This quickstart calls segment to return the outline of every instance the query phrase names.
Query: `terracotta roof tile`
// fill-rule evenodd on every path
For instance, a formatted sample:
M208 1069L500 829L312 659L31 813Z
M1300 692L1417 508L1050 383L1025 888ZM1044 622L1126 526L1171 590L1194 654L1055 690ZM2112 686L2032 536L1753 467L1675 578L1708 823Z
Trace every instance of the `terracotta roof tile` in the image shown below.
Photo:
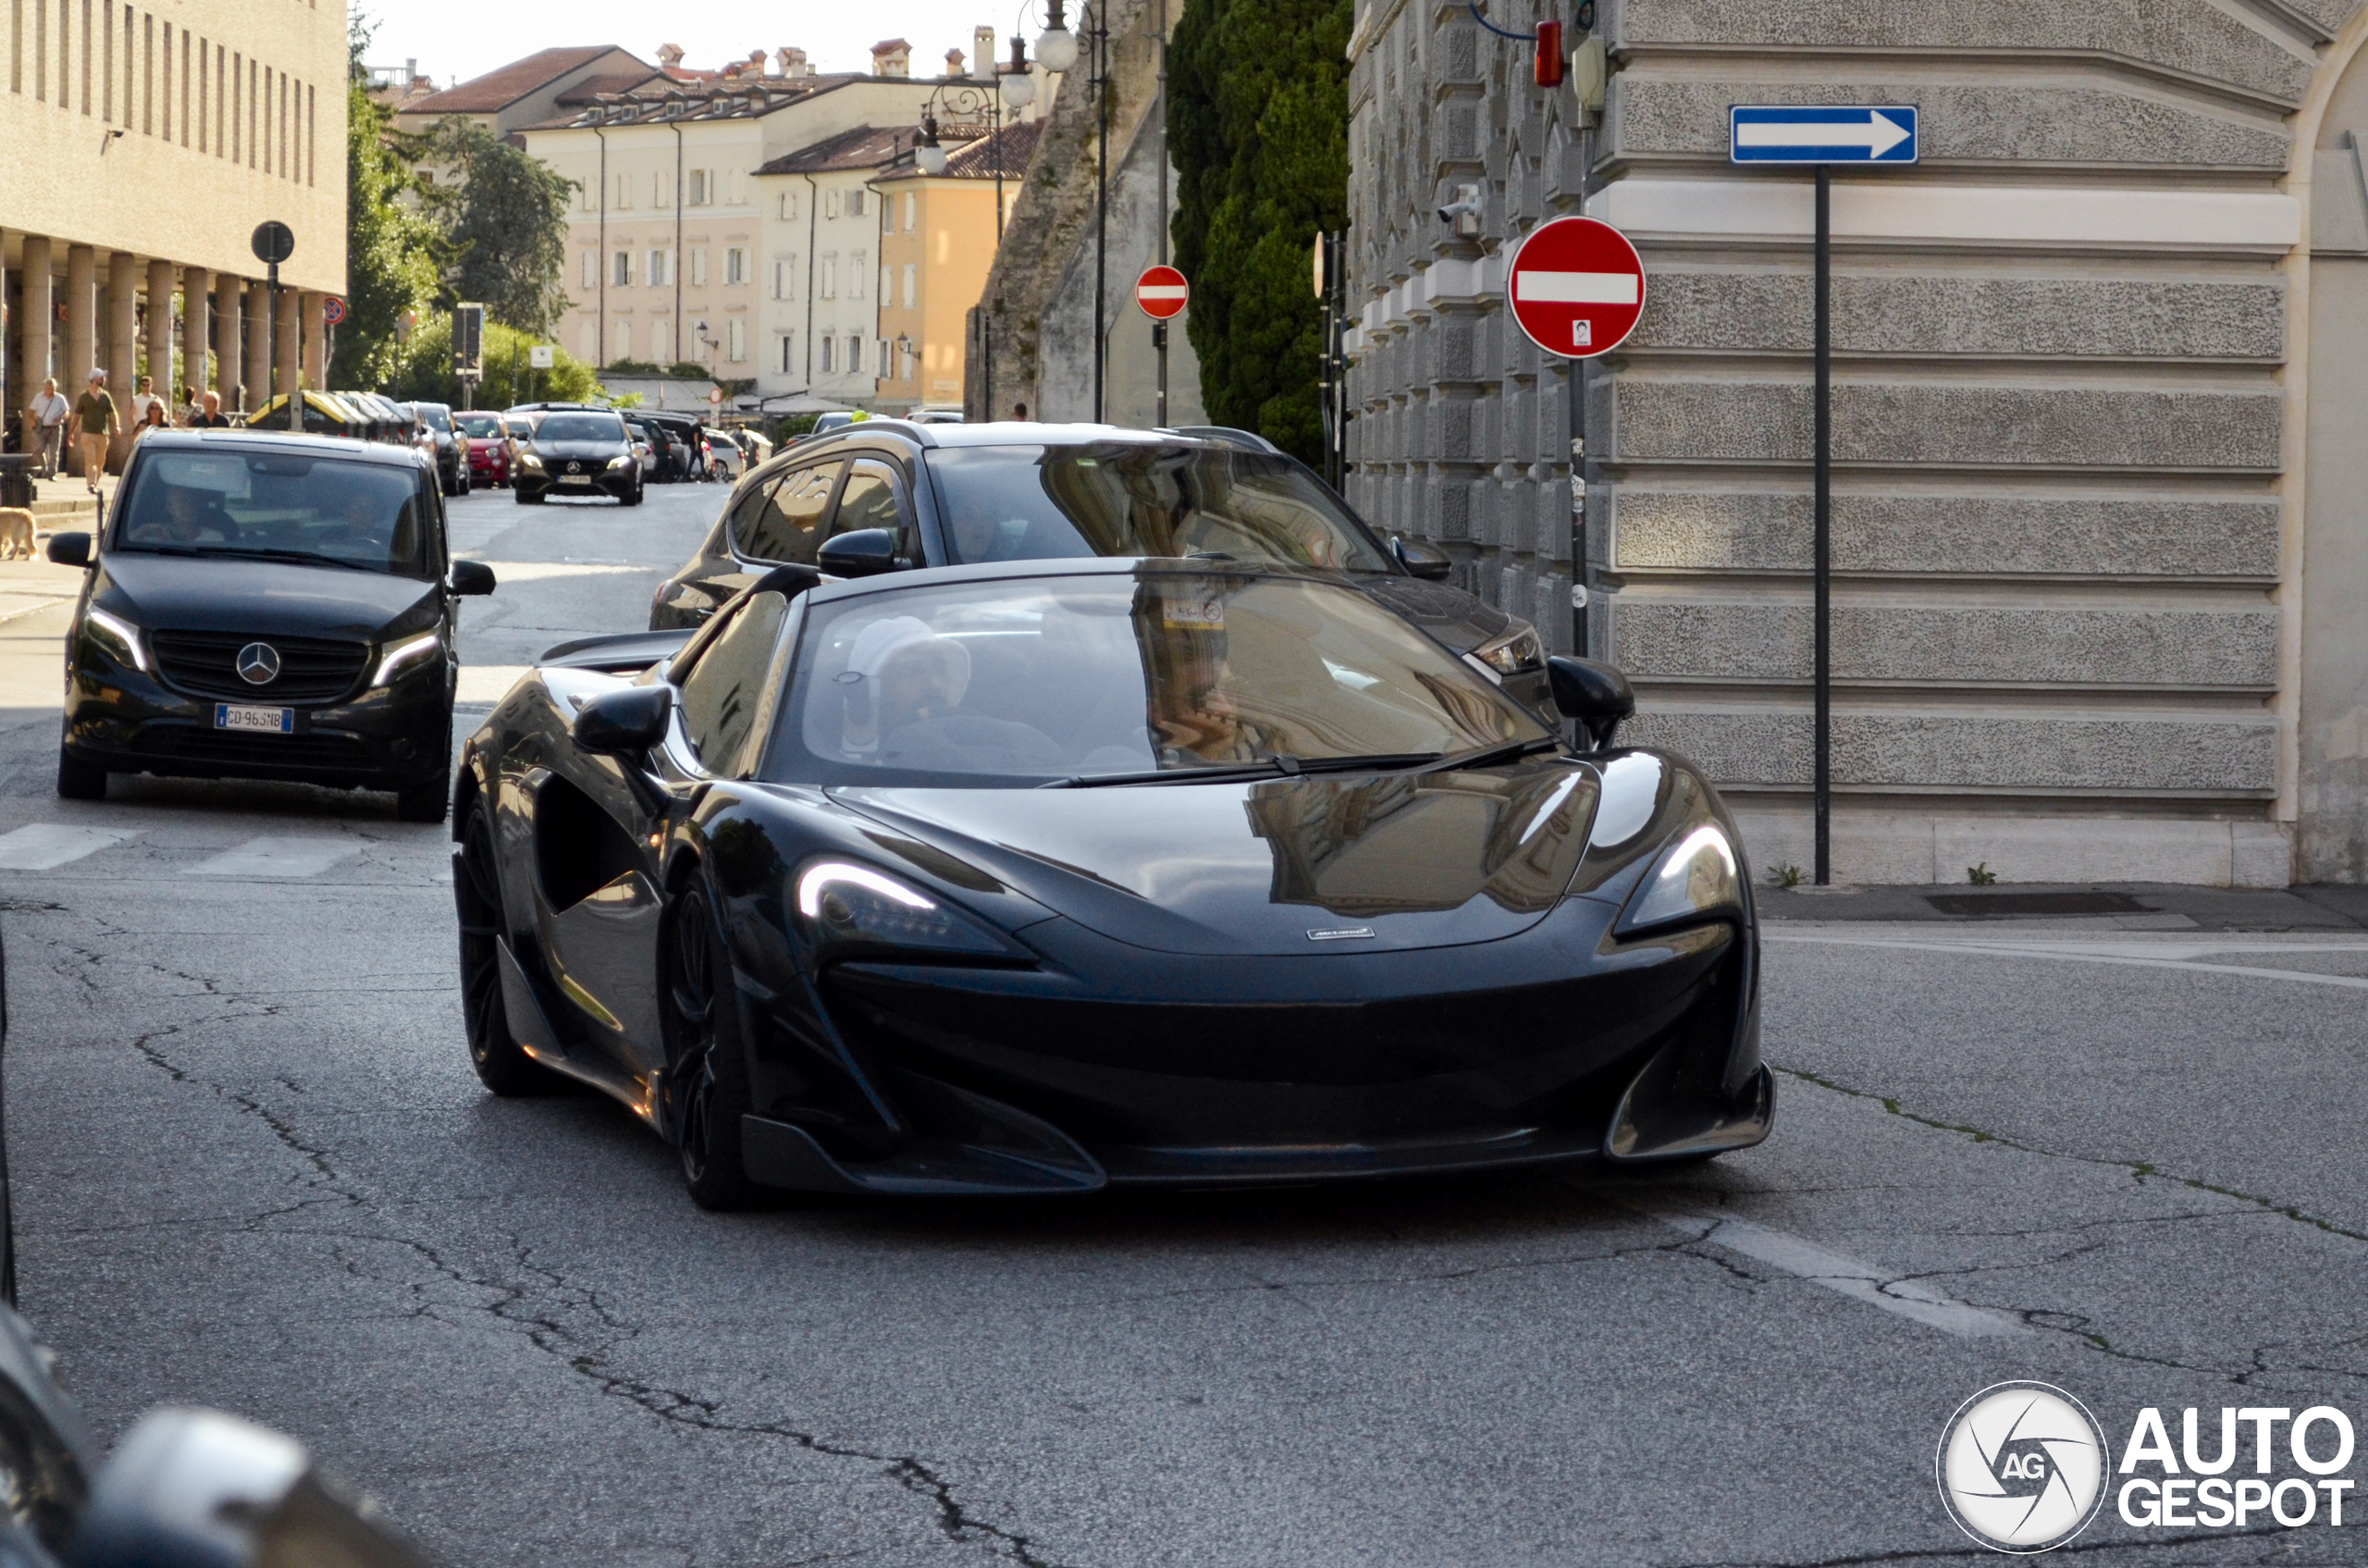
M454 87L403 105L403 114L428 115L496 112L541 89L561 77L611 54L623 52L613 45L548 48ZM646 74L656 74L653 67Z

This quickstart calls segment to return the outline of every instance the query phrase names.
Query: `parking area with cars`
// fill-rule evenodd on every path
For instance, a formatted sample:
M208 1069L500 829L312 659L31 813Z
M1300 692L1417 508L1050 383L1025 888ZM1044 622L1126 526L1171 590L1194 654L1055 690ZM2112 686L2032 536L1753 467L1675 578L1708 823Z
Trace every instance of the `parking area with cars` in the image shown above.
M490 1094L472 1061L454 827L400 821L391 795L300 784L116 775L100 801L55 796L69 570L41 562L0 586L0 911L8 945L7 1124L24 1306L102 1433L165 1401L218 1405L297 1436L447 1562L1349 1562L1962 1561L1964 1539L1928 1500L1938 1424L1969 1394L2004 1378L2044 1378L2107 1409L2345 1401L2368 1191L2352 1174L2368 910L2300 896L2126 890L2119 912L1967 920L1908 891L1883 898L1760 890L1760 1045L1777 1102L1773 1137L1704 1164L1624 1170L1579 1166L1230 1191L1198 1182L1009 1197L770 1190L735 1213L698 1207L671 1134L592 1088ZM1044 791L1044 821L973 821L914 771L963 723L1019 725L996 742L1048 782L1173 768L1159 734L1097 738L1090 648L1164 648L1151 676L1192 693L1222 628L1298 723L1343 722L1289 692L1258 567L1235 549L1175 570L1202 590L1167 594L1091 551L946 568L971 600L879 572L796 598L830 677L789 698L804 755L870 805L824 858L879 877L794 884L806 848L744 831L731 936L753 965L808 920L841 943L979 940L946 916L1042 895L1060 920L1180 920L1247 896L1283 936L1519 917L1528 876L1553 876L1580 808L1543 757L1458 772L1424 772L1422 735L1342 737L1338 752L1404 754L1360 776L1237 758L1229 780ZM450 557L485 564L494 590L457 599L452 743L463 747L552 646L648 629L651 604L715 537L732 488L673 484L635 508L566 496L524 511L494 488L444 500ZM607 890L546 952L595 1005L632 1023L646 907L593 815L557 856L516 840L500 877ZM1006 1052L1028 1116L1111 1169L1113 1147L1210 1151L1099 1132L1127 1086L1083 1049L1100 1024L1035 1031L1074 1083ZM1403 872L1375 880L1393 821L1433 875L1493 887L1447 911L1404 907ZM1370 655L1325 643L1324 691L1359 693L1360 723L1411 723ZM944 1018L929 995L876 964L876 994L835 992L823 1021ZM1165 836L1222 879L1120 852L1117 810L1177 814ZM1414 1106L1412 1131L1506 1135L1473 1107L1521 1101L1475 1076L1466 1104ZM1168 712L1202 765L1249 715L1241 701ZM1067 1156L1005 1129L979 1146L1041 1184ZM2108 1510L2097 1555L2145 1560L2165 1534ZM1444 702L1485 679L1444 643L1423 690ZM1251 985L1272 954L1200 957L1227 985ZM624 685L586 655L564 679L587 701ZM2338 1562L2350 1535L2256 1521ZM2195 1527L2173 1560L2227 1561L2228 1543ZM580 794L628 777L571 752ZM1439 1039L1366 1032L1394 1053L1437 1052ZM865 1151L835 1131L814 1141L844 1169ZM1190 1096L1162 1093L1149 1111L1189 1124ZM975 603L999 582L1041 600ZM1235 1044L1223 1027L1167 1045Z

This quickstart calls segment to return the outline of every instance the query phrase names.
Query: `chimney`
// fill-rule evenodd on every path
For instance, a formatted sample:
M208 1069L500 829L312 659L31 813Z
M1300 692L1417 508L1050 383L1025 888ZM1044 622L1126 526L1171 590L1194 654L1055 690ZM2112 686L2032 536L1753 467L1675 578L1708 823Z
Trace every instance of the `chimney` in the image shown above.
M678 44L669 43L660 44L657 52L661 68L670 71L680 67L684 56L684 50Z
M872 74L877 77L893 78L906 78L909 76L909 45L906 41L897 37L872 45Z
M994 29L987 27L976 27L974 31L974 45L971 57L975 63L975 75L983 80L993 80L995 76L996 55Z
M776 55L781 75L786 78L798 78L809 74L807 52L800 48L785 46L778 50Z
M759 77L764 76L767 56L765 50L759 48L750 51L746 70L747 74Z
M950 79L957 79L966 76L965 56L959 48L951 48L946 52L944 76Z

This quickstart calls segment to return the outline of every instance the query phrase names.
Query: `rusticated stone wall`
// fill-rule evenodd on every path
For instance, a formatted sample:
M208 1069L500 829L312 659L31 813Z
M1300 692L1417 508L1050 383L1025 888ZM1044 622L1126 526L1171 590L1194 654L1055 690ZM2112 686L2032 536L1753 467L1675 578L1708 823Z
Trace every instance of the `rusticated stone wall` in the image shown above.
M2286 883L2300 837L2308 877L2368 868L2368 781L2325 783L2297 726L2313 656L2298 610L2296 255L2327 202L2292 181L2298 120L2344 59L2336 41L2360 0L2078 0L1997 8L1941 0L1603 0L1614 71L1601 125L1529 80L1527 51L1442 0L1361 0L1351 53L1354 346L1351 499L1377 525L1445 542L1464 582L1571 647L1573 548L1590 597L1586 641L1627 668L1641 696L1633 736L1695 756L1727 787L1760 865L1808 862L1811 248L1808 173L1728 163L1731 104L1902 103L1920 107L1921 163L1835 177L1833 315L1836 870L1844 879L1927 881L1984 860L2012 880L2146 879ZM1507 247L1540 220L1581 207L1627 231L1646 258L1648 305L1629 344L1586 367L1575 422L1559 361L1545 364L1501 313ZM1483 187L1483 238L1458 241L1435 212L1466 180ZM1550 14L1522 0L1496 0L1489 19L1518 31ZM1572 518L1570 437L1584 434L1585 517ZM2368 206L2320 220L2352 223L2351 253L2368 253Z

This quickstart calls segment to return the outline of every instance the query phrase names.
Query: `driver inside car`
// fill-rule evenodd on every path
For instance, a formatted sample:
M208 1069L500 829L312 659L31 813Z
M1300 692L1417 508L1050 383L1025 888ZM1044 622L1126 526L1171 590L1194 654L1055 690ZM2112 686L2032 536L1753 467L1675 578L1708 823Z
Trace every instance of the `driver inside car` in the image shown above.
M845 694L844 755L894 767L963 770L965 755L1001 771L1055 768L1058 749L1044 733L1028 724L962 711L971 675L971 659L959 641L938 634L918 617L899 616L874 621L857 633L845 671L835 679Z
M229 536L230 525L217 505L191 488L177 485L165 489L161 516L144 515L130 534L130 541L144 544L191 544L225 541Z

